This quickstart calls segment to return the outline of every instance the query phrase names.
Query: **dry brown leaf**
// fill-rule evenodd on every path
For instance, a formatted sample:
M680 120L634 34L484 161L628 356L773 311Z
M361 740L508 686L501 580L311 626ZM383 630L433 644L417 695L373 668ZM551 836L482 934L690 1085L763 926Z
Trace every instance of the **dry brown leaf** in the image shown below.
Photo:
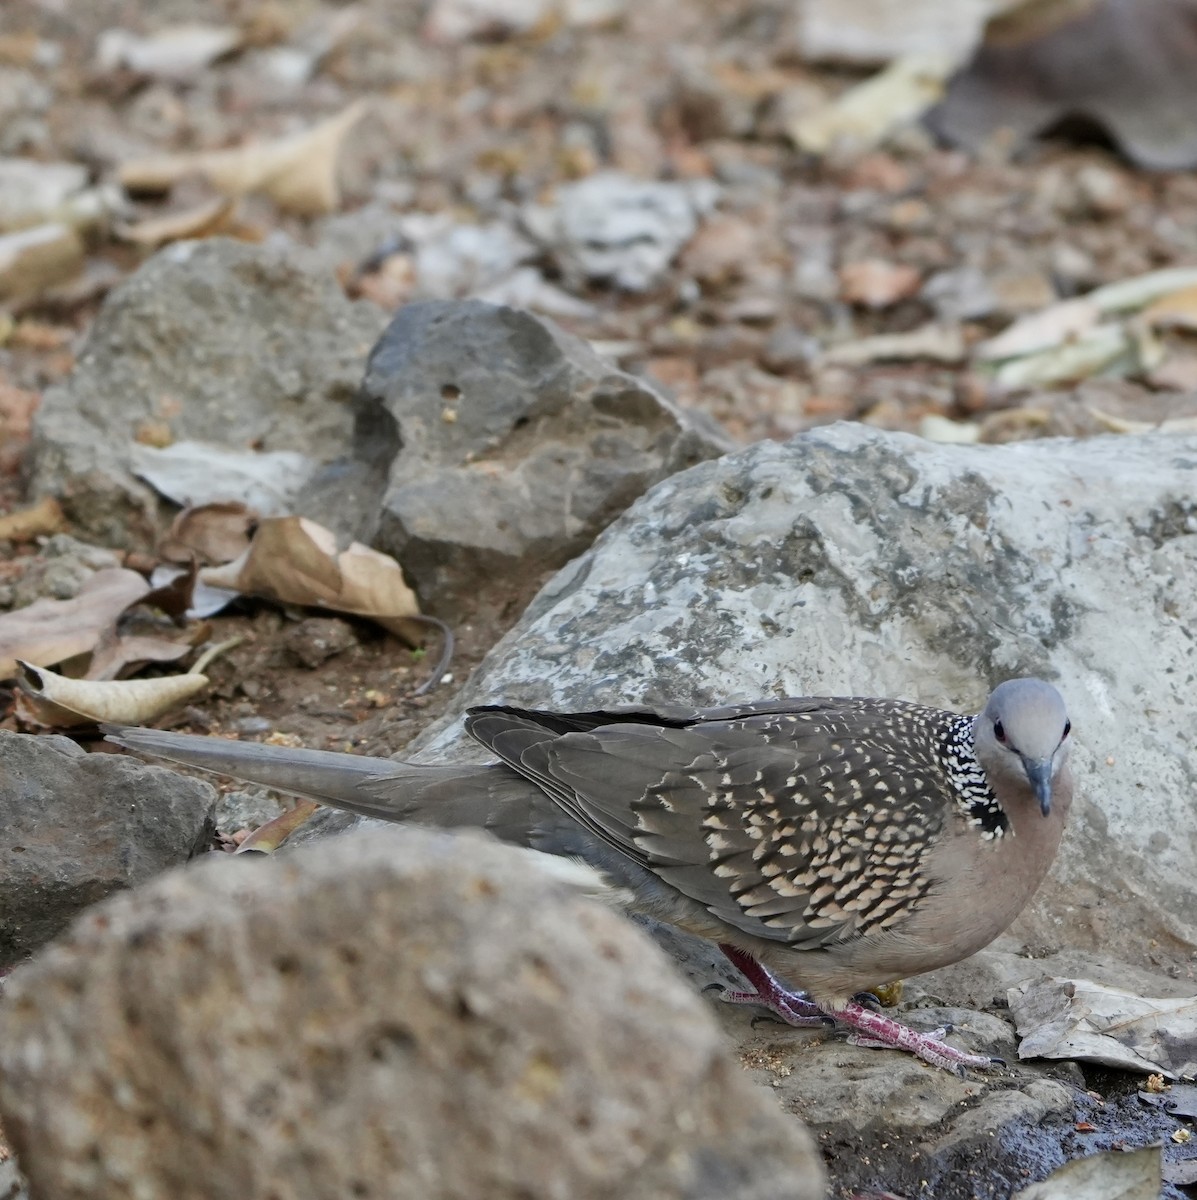
M341 113L308 130L272 142L248 144L234 149L136 160L124 165L119 172L120 182L131 192L162 192L188 176L199 174L226 196L238 197L253 193L264 193L284 210L302 215L317 215L335 211L341 201L336 172L340 148L347 134L367 111L368 101L359 100Z
M157 547L160 556L170 562L186 563L196 558L204 565L224 564L237 559L248 549L252 530L260 519L259 514L241 502L222 502L189 507L179 513Z
M1156 328L1167 327L1188 330L1197 330L1197 286L1182 289L1165 296L1148 306L1142 313L1142 318L1149 324Z
M24 299L36 296L53 286L71 280L83 265L85 254L84 241L76 230L64 224L45 224L0 236L0 300Z
M95 681L116 679L127 673L127 668L149 662L176 662L208 638L210 627L204 622L186 624L185 617L192 605L199 567L193 560L188 569L177 575L165 584L154 588L125 609L99 639L84 678Z
M226 233L231 222L237 205L236 198L221 196L185 210L135 222L117 224L114 231L121 239L134 244L156 248L177 240L198 239Z
M1020 319L996 336L977 345L974 350L975 357L984 361L998 361L1050 350L1075 340L1097 327L1101 317L1101 309L1087 297L1079 297L1058 303Z
M0 678L11 678L17 671L17 658L40 667L60 663L77 655L89 652L96 646L105 631L127 607L149 592L149 585L139 573L123 568L108 568L95 573L75 598L66 601L42 599L26 607L0 616Z
M146 725L205 690L209 683L208 677L197 673L146 679L104 681L71 679L25 662L18 662L20 693L19 713L25 720L52 727L69 727L91 723Z
M318 607L369 618L413 644L422 641L423 626L409 619L419 614L416 598L404 580L401 566L392 558L354 541L346 550L338 552L334 533L308 519L293 516L262 519L247 551L235 561L224 566L204 569L200 574L202 583L271 599L279 603Z
M85 678L92 681L107 681L119 678L131 667L152 663L178 662L210 636L211 628L207 623L201 622L186 630L176 631L174 638L164 634L134 633L125 634L112 630L103 637L93 653Z
M18 542L29 541L37 537L61 531L67 527L66 518L58 501L53 496L47 496L32 506L0 516L0 539Z
M256 829L238 846L236 853L256 852L268 854L276 850L287 837L321 807L317 802L299 798L291 809Z
M160 586L155 587L137 602L137 607L160 610L176 623L181 623L191 606L199 570L198 564L193 558L185 571L175 576Z

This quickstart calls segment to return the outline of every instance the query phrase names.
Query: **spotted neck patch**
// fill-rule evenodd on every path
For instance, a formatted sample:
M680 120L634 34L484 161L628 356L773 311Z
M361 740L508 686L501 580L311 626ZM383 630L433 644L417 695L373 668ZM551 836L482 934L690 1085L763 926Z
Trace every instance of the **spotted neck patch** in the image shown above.
M936 752L953 789L957 811L987 841L1013 834L1008 817L987 781L984 771L975 754L974 741L974 717L956 716L947 721L941 729Z

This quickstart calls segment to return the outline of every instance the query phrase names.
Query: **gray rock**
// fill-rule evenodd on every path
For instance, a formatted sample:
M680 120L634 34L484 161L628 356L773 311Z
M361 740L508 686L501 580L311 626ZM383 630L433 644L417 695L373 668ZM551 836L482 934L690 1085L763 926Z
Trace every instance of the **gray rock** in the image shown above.
M52 736L35 737L0 731L0 966L19 960L59 933L80 910L118 890L128 888L188 859L209 841L216 794L210 785L120 756L86 753L67 738Z
M27 606L42 598L65 600L74 598L97 571L122 566L121 556L106 548L88 545L66 534L54 534L40 547L38 553L13 586L13 606L19 608Z
M73 1200L119 1194L234 1200L375 1196L406 1200L557 1200L769 1200L823 1196L822 1162L807 1133L734 1063L705 1007L648 941L613 914L534 868L527 854L471 837L411 830L381 838L342 838L277 861L219 858L173 873L82 917L68 936L11 977L0 1011L0 1114L39 1200Z
M630 291L645 291L661 282L673 260L698 229L698 219L712 210L720 190L711 180L695 180L683 183L638 180L616 171L604 171L558 188L551 204L526 206L522 214L526 230L555 258L567 283L577 288L592 280L605 281Z
M93 326L74 372L64 384L48 389L35 421L31 452L32 492L60 494L75 526L109 545L125 545L150 538L155 502L149 490L130 476L128 455L141 423L164 424L171 436L243 447L316 452L331 460L348 447L352 418L350 406L365 355L386 319L372 304L348 302L332 275L309 268L305 250L289 245L256 246L220 239L176 244L158 253L108 298Z
M260 788L248 788L221 793L215 813L215 825L218 833L227 836L246 830L255 830L281 816L287 810L275 793Z
M599 531L649 486L676 471L729 448L715 433L702 429L642 381L605 363L583 342L533 314L475 301L415 303L402 308L370 355L359 404L354 455L359 465L377 464L389 474L379 524L368 540L399 559L425 605L442 614L470 602L483 578L530 579L585 549Z

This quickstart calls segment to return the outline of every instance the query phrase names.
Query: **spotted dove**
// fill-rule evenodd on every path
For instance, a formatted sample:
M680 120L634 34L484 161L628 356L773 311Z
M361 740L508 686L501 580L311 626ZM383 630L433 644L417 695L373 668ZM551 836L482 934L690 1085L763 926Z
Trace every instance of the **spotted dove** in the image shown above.
M470 709L465 728L501 760L484 766L436 766L131 728L110 729L109 739L132 750L289 791L360 814L448 827L482 826L506 841L584 860L632 897L632 908L717 942L752 986L726 998L765 1006L792 1024L842 1022L860 1044L899 1046L938 1066L958 1071L992 1062L901 1024L856 998L867 987L955 963L988 944L1006 929L1030 899L1055 858L1070 804L1073 785L1066 759L1070 726L1062 697L1049 683L1025 677L998 685L979 716L960 715L900 701L862 698L791 698L705 709L629 706L575 715L490 706Z

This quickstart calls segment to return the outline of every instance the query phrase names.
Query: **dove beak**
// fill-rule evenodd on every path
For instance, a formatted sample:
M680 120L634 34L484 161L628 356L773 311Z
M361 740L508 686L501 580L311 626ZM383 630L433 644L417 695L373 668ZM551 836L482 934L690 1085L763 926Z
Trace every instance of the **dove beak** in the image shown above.
M1031 759L1023 758L1023 764L1026 775L1044 817L1050 814L1051 809L1053 774L1053 763L1051 759Z

